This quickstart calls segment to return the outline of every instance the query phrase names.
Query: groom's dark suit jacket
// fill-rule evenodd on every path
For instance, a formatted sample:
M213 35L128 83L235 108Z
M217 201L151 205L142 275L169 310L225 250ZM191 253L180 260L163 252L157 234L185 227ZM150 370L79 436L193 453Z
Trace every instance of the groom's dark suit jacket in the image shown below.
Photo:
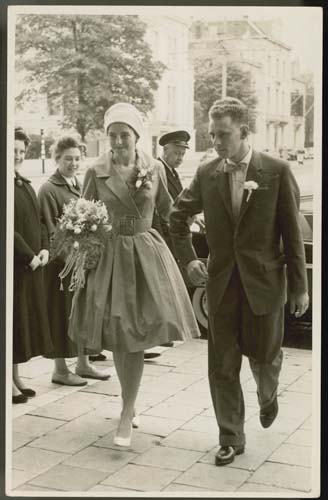
M307 291L307 283L304 248L299 219L299 189L287 162L253 150L245 181L255 181L259 188L252 191L250 198L246 201L247 193L245 189L237 223L233 218L228 174L223 172L224 162L218 158L202 165L198 169L190 186L184 190L176 199L171 217L170 230L176 253L181 263L186 264L197 257L192 245L187 217L204 211L207 238L210 254L208 266L209 278L207 285L207 293L209 312L214 313L222 298L235 265L238 266L241 281L252 310L257 315L267 314L276 310L286 302L286 263L287 267L288 286L291 292L301 293Z

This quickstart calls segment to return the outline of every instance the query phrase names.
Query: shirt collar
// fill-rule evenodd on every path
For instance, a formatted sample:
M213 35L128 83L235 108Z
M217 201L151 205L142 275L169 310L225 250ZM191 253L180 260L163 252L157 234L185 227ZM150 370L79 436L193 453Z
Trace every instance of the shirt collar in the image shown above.
M239 161L238 163L244 163L247 165L247 169L248 168L252 155L253 149L252 151L252 146L249 146L249 149L245 156L240 160ZM227 159L227 163L236 163L228 159Z
M68 184L74 187L76 186L76 182L74 177L67 177L61 174L64 179L65 179Z

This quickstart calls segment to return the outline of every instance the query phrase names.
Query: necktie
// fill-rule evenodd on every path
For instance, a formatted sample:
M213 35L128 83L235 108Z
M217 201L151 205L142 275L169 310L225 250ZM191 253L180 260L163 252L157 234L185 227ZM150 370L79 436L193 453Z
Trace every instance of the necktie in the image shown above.
M235 163L226 161L224 167L224 172L226 173L230 173L238 171L238 170L245 171L247 167L247 163L243 162Z

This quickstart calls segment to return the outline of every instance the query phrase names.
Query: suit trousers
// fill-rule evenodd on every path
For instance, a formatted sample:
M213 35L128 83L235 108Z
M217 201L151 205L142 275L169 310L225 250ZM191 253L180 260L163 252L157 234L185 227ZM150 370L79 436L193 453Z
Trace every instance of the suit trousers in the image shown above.
M221 302L215 311L209 314L208 359L208 372L211 395L219 429L219 441L221 446L236 445L245 445L244 427L245 409L243 394L240 379L240 373L243 355L248 357L251 370L257 386L257 395L260 408L263 409L270 405L276 396L283 355L281 349L283 337L284 311L283 307L273 313L262 315L256 315L252 312L243 288L237 266L235 266L230 280Z

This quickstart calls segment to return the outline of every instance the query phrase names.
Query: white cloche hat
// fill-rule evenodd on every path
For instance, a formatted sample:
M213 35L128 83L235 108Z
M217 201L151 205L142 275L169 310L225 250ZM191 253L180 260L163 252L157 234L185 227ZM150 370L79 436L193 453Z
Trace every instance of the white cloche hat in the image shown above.
M131 127L136 133L139 138L142 134L144 128L142 116L136 107L131 104L122 102L113 105L105 112L104 119L104 127L107 134L108 127L112 124L117 122L124 123Z

